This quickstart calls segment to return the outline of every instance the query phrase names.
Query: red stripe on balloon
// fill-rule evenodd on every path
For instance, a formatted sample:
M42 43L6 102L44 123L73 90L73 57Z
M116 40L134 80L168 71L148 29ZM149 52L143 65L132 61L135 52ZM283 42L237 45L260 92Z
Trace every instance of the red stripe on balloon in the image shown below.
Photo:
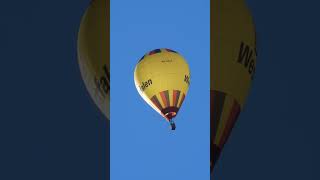
M227 123L222 135L219 146L222 150L223 147L230 135L230 133L232 129L233 128L238 116L240 113L240 106L234 99L233 107L232 105L232 110L227 121Z

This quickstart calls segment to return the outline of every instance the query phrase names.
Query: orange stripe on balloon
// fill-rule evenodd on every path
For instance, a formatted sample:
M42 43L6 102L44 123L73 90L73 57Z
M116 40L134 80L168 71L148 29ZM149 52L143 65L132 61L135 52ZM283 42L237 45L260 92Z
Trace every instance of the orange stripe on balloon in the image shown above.
M174 96L173 105L175 107L177 107L180 95L180 91L178 90L174 90L173 92Z
M182 107L181 106L185 98L185 94L183 93L178 107Z
M165 108L169 106L169 102L167 98L166 93L168 91L163 91L159 93L161 94L160 95L163 103L165 107Z
M173 104L172 102L173 106L175 106L177 98L177 94L176 90L173 90L173 99L172 100Z

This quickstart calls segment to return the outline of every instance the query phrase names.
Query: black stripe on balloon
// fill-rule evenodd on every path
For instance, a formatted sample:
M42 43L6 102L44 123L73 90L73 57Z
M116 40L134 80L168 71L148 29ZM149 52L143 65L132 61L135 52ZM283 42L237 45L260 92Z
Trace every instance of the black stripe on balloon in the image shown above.
M177 53L178 54L176 51L166 48L167 51L170 52Z
M222 92L218 91L211 91L210 98L210 117L211 121L210 126L211 132L210 132L212 140L213 141L214 141L216 136L218 127L220 122L221 116L223 109L226 94Z
M139 62L143 60L145 56L144 54L144 56L140 58Z
M213 144L213 141L211 141L210 148L211 149L210 154L210 160L211 165L210 167L212 173L214 167L220 156L221 150L217 145Z
M161 112L163 108L158 99L156 95L154 95L151 99L151 100L156 107L157 107Z
M150 51L148 55L151 55L159 53L162 51L160 49L157 49Z

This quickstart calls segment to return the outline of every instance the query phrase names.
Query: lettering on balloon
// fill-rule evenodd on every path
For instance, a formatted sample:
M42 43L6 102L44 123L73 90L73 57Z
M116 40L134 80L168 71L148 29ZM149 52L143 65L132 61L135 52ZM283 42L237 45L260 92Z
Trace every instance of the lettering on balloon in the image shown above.
M152 80L150 79L144 82L142 82L142 84L140 86L140 90L143 91L148 87L151 85L152 85Z
M95 82L96 86L99 91L103 96L104 97L109 93L110 89L110 73L108 69L107 70L107 66L106 63L103 67L103 75L100 77L95 77Z
M247 45L243 42L241 42L240 46L239 53L237 61L239 63L245 67L250 75L251 75L251 79L253 79L255 71L256 65L256 50L248 45Z
M190 84L190 77L187 75L185 75L184 82L186 82L189 86Z
M166 60L161 60L162 63L169 63L170 62L171 64L172 60L173 59L164 59Z

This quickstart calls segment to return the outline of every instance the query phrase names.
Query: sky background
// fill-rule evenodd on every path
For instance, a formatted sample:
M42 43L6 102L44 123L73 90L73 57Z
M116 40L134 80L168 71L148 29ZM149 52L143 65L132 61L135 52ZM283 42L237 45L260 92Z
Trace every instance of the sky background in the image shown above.
M135 179L144 180L174 180L181 179L190 180L210 178L209 128L209 72L210 45L209 0L190 1L178 0L174 1L170 0L157 1L153 0L142 0L136 1L125 0L121 1L111 1L111 123L111 180ZM178 51L188 62L191 73L191 84L186 98L178 115L175 119L177 127L176 131L171 131L167 122L140 97L134 83L134 68L141 57L147 52L158 48L168 48Z
M167 179L203 179L208 177L209 144L208 111L204 111L196 116L193 108L206 107L209 102L208 94L200 90L200 86L206 90L208 79L199 80L201 75L210 76L205 65L209 50L208 42L205 38L208 30L207 18L208 12L207 1L172 1L165 3L153 1L129 1L112 0L112 47L111 77L120 81L111 80L112 105L111 118L116 119L110 123L117 131L111 131L112 180L122 180L151 177L151 178L171 176ZM34 0L26 1L1 1L0 10L0 141L0 179L9 180L31 179L36 180L92 180L106 180L109 176L108 156L109 142L107 123L88 95L82 82L77 62L76 40L80 19L89 2L88 0L56 0L48 1ZM256 75L247 103L216 167L215 180L232 180L236 179L257 180L283 179L298 180L320 180L319 167L320 158L319 129L319 56L319 2L314 1L278 0L259 1L247 0L256 22L259 54ZM163 119L142 101L134 87L133 72L135 64L144 53L157 47L169 47L178 51L185 56L191 67L192 79L189 93L177 118L177 131L172 133ZM193 32L200 32L199 37L189 36ZM171 4L166 11L159 10L167 4ZM150 30L159 29L162 33L153 34ZM183 174L177 178L172 172Z

